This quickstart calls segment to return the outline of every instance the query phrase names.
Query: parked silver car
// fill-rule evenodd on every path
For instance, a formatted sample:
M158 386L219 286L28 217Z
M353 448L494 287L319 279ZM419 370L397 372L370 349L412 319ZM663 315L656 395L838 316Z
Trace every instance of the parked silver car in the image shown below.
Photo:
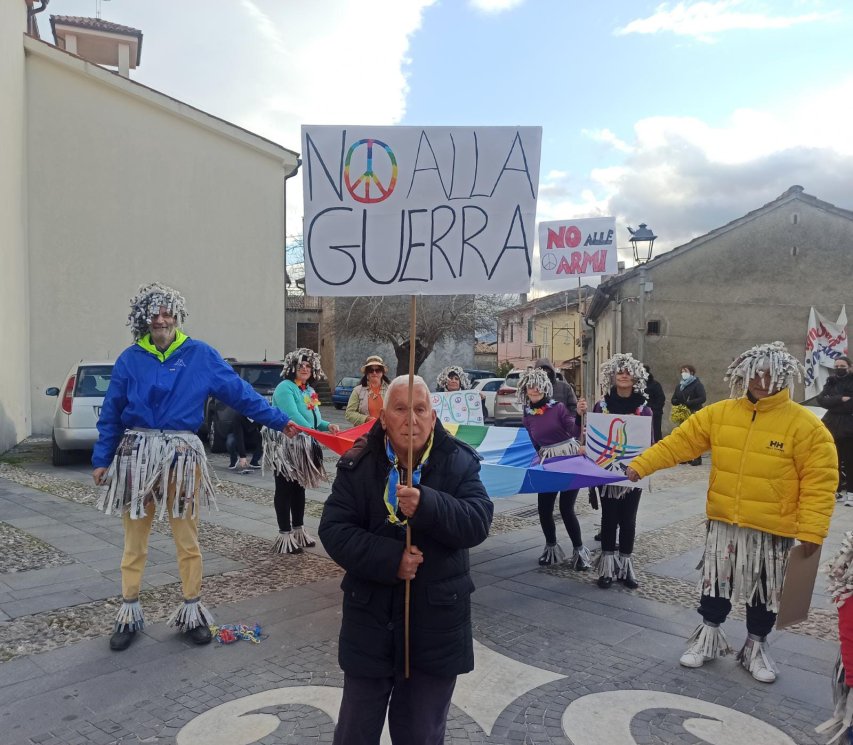
M58 397L53 420L52 441L52 461L55 466L68 464L72 460L71 451L87 450L93 447L98 437L96 426L113 369L113 362L90 361L80 361L72 366L65 378L62 389L56 387L46 388L45 395Z
M493 418L495 426L509 425L516 426L522 426L523 410L522 406L517 399L517 391L519 379L525 369L515 368L508 373L503 384L495 394ZM556 372L557 380L563 381L564 377L561 372Z

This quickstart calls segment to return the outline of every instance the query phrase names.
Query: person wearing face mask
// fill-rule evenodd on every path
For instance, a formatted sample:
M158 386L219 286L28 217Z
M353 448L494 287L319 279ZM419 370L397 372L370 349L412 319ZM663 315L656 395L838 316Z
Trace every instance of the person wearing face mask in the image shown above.
M835 500L843 501L845 506L853 507L853 376L850 372L850 357L842 356L834 360L834 375L829 378L817 398L818 405L828 410L822 421L834 437L839 463L839 482Z
M679 664L693 669L732 651L720 627L729 614L733 603L745 603L748 637L736 658L758 682L773 683L778 673L765 641L776 621L788 556L797 539L808 557L818 550L827 533L834 505L838 463L832 436L817 417L789 397L796 376L802 379L802 364L787 351L782 341L754 346L734 359L725 376L731 386L731 398L703 408L659 442L633 459L626 473L631 482L694 457L710 447L712 463L706 502L707 528L699 609L703 620L691 637Z
M676 406L686 406L691 415L700 410L706 401L706 393L703 385L696 375L695 367L690 364L681 365L680 374L680 380L671 398L671 405ZM696 458L689 461L689 465L697 466L702 464L701 454Z

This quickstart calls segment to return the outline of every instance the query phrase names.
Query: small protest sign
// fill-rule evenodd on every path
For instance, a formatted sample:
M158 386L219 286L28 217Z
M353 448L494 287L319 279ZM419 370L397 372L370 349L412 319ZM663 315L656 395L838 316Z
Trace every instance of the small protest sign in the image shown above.
M624 473L631 460L650 446L652 434L652 418L648 416L589 413L587 417L586 442L586 456L602 468L611 471ZM634 488L645 488L648 484L648 479L642 479L634 484L627 479L614 485Z
M462 425L469 424L483 425L484 421L480 393L476 391L458 391L454 392L436 392L431 394L432 407L436 412L438 420L444 423L450 423Z
M615 219L610 217L541 222L539 226L539 252L541 267L540 280L550 281L576 277L611 275L618 273L617 250L615 232Z

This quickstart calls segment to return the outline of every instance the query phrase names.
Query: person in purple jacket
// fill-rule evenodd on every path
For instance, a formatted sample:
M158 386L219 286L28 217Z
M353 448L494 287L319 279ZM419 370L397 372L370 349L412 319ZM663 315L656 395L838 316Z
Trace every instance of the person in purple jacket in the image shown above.
M603 589L609 588L615 579L620 580L627 589L636 589L639 585L632 557L636 530L636 520L642 489L613 485L608 485L599 489L602 514L601 531L602 551L598 559L597 568L599 573L598 586ZM617 353L600 366L600 376L604 397L595 404L594 412L624 415L652 416L652 410L647 406L646 385L648 374L642 363L629 353ZM616 557L617 531L619 552Z
M186 316L185 300L175 289L155 283L141 287L132 301L128 321L134 341L116 360L97 426L99 434L92 457L94 483L104 486L97 509L122 515L124 527L124 550L121 564L122 598L109 644L113 651L126 650L145 623L139 597L153 519L168 516L175 543L184 599L168 620L196 644L210 643L212 616L201 602L202 557L198 539L199 506L216 502L204 448L196 433L203 421L205 401L212 395L253 420L293 436L298 430L285 414L271 407L211 346L189 337L179 328Z
M578 437L580 433L580 424L577 418L571 414L563 403L552 399L553 388L547 372L539 367L523 373L519 380L518 397L524 409L523 422L538 453L540 462L546 458L583 453ZM591 566L591 554L583 544L580 525L574 510L578 489L561 491L559 505L560 513L573 546L571 565L576 571L587 571ZM546 542L545 548L538 561L540 565L545 566L565 561L565 554L557 542L556 529L553 513L557 492L538 493L538 514ZM581 415L586 411L586 403L578 402L578 410Z

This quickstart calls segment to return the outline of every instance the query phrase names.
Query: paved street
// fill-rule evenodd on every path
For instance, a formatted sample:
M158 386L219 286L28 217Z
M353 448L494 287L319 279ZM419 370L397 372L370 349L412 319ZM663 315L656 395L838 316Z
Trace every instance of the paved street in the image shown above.
M120 520L97 514L86 462L58 470L50 466L48 443L33 439L0 460L0 744L135 743L229 745L331 742L342 680L335 655L340 616L340 572L319 547L302 556L276 557L267 553L275 532L269 475L228 473L223 456L212 456L223 483L218 512L205 522L201 534L205 555L205 598L220 622L263 626L263 642L194 648L163 623L181 596L168 526L154 527L143 601L149 625L126 653L110 653L107 641L119 591ZM780 667L779 681L769 686L757 683L729 657L695 671L679 667L678 658L699 618L693 607L706 467L680 467L654 479L641 504L637 552L642 586L635 593L618 586L602 592L589 576L560 567L543 570L535 563L543 544L531 494L498 501L494 533L472 555L477 670L458 681L446 743L617 745L707 744L800 745L824 742L812 729L830 715L830 673L837 653L833 611L818 580L810 623L772 636L772 652ZM853 509L838 507L825 557L853 524ZM746 634L740 617L728 620L725 633L737 648ZM306 525L316 529L324 492L312 492ZM598 514L584 505L580 522L591 546Z

